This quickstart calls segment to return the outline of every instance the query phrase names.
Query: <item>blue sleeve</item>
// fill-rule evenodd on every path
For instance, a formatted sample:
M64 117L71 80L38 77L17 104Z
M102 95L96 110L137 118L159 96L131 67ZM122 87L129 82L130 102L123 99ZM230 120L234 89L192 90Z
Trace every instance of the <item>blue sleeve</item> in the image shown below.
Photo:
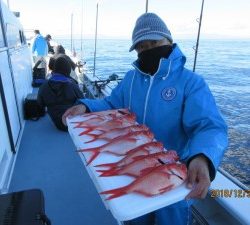
M36 45L37 39L35 39L32 46L32 53L34 53L36 49Z
M48 55L48 49L49 51L48 46L46 40L44 41L46 42L45 49L45 55Z
M110 96L106 97L103 99L81 99L80 101L88 107L91 112L96 111L102 111L112 109L124 108L124 89L125 77L112 91Z
M227 147L228 143L227 134L227 126L220 113L217 107L213 96L207 85L204 80L200 77L195 75L192 79L188 84L186 88L186 96L184 108L183 121L184 128L186 132L190 139L188 146L189 152L189 160L195 156L199 154L203 154L209 159L210 165L210 175L213 179L216 171L222 159L224 152Z

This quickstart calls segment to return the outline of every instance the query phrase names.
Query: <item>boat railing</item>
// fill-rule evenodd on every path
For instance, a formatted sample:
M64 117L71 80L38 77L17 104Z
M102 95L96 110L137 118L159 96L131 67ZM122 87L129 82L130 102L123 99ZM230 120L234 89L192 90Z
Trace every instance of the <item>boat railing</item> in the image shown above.
M247 191L245 190L249 190L249 187L248 187L241 182L236 178L234 177L226 171L224 169L220 168L217 170L226 177L236 185L241 188L241 189Z

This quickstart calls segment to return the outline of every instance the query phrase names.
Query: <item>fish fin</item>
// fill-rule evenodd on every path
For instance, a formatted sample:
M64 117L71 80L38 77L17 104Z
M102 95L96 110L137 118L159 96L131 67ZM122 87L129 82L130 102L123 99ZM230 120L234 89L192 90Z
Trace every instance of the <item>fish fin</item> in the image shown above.
M86 128L86 130L85 130L78 135L79 136L81 136L87 134L92 131L93 131L93 128L85 127L80 127L82 128Z
M92 155L89 160L88 160L86 165L88 166L100 153L97 149L96 151L94 151Z
M118 171L114 169L110 169L112 170L97 170L97 172L101 172L102 173L98 176L101 177L114 176L118 175Z
M99 152L100 151L100 147L94 147L92 148L83 148L76 151L79 152L93 152L98 151Z
M110 140L110 138L93 138L95 139L93 139L90 141L84 143L89 143L95 141L96 139L101 140L103 140L109 142ZM88 133L87 135L89 135ZM98 137L98 135L96 136Z
M99 135L100 134L93 134L87 133L86 136L88 136L92 137L92 139L88 141L84 142L85 143L90 143L95 141Z
M125 186L120 188L104 191L99 193L102 194L109 194L111 195L107 198L105 199L107 200L111 200L111 199L119 197L125 194L127 194L127 192L128 186Z
M92 154L90 158L87 162L87 166L88 165L100 154L100 148L98 147L94 148L82 149L76 151L78 152L91 152Z
M96 172L102 173L110 170L96 170Z
M170 185L164 188L159 189L159 194L162 194L170 190L171 190L174 185Z
M110 167L110 169L116 166L117 163L105 163L107 164L102 164L96 165L93 167Z
M73 128L81 128L82 124L82 122L78 122ZM72 123L73 123L73 122L72 121Z

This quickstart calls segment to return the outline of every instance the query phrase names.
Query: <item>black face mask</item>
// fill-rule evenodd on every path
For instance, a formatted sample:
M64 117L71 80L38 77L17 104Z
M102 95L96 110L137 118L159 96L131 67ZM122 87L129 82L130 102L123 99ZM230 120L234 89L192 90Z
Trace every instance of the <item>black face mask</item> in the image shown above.
M168 58L168 57L172 51L172 46L166 45L162 46L161 46L144 51L138 54L138 58L137 61L139 65L140 70L144 72L152 75L158 70L159 64L161 58Z

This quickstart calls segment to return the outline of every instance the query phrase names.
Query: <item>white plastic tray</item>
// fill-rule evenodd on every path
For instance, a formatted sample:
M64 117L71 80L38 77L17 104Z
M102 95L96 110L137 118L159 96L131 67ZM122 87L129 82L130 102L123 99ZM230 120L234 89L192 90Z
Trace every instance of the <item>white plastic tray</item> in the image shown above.
M169 205L177 202L184 199L186 195L191 191L185 187L185 183L175 189L158 196L152 197L145 197L141 195L135 193L127 194L117 198L110 200L105 201L106 195L100 195L105 205L112 213L114 217L119 221L125 221L133 219L148 213ZM98 192L120 187L127 185L132 182L134 178L126 176L99 177L99 173L95 171L97 169L93 166L104 163L116 162L122 158L106 153L101 153L90 165L86 166L86 160L89 156L88 153L84 153L78 152L79 155L83 162L84 167L86 168L91 178L95 185ZM70 123L74 121L79 121L84 120L79 116L67 119L68 129L72 139L77 149L85 148L89 148L99 146L106 142L96 141L91 143L85 144L84 141L88 140L88 137L78 135L85 129L81 128L73 128L77 124Z

